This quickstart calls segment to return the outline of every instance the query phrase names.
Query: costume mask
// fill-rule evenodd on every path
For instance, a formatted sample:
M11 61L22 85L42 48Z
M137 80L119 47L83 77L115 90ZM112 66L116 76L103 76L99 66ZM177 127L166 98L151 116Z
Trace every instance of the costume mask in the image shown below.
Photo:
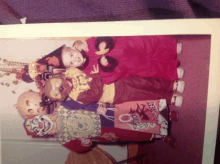
M47 134L53 129L54 123L50 118L45 115L40 115L36 116L32 116L26 119L24 123L24 126L26 130L28 135L41 136L43 136Z
M40 105L41 100L41 96L36 92L30 90L25 92L18 97L17 104L15 106L17 109L22 118L24 119L30 116L35 115L39 115L46 114L46 110L42 107Z
M45 92L46 96L47 96L53 101L64 101L67 97L71 91L71 89L70 85L67 80L66 80L62 74L58 75L57 75L53 77L46 81L45 88Z

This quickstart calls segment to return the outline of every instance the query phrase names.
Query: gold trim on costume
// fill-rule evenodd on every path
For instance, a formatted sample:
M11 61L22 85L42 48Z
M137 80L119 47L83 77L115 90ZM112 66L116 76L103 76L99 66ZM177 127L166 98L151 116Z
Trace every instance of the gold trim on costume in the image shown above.
M70 140L74 140L82 138L90 138L97 137L101 135L101 122L99 114L96 113L91 111L81 110L69 110L63 107L64 106L60 106L56 109L57 115L58 113L57 127L59 132L57 136L58 141L62 144L64 144L70 141ZM81 125L85 123L86 127Z

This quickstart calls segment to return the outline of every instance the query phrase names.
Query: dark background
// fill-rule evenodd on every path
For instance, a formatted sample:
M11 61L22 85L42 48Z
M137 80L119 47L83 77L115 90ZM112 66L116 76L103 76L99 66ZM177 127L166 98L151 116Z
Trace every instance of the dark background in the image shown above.
M178 19L201 18L220 18L220 0L152 0L110 0L106 1L98 0L53 0L54 1L46 0L33 0L29 1L25 0L4 0L0 2L0 20L1 24L20 24L19 18L27 17L27 23L43 23L66 22L83 22L106 21L138 20L166 19Z

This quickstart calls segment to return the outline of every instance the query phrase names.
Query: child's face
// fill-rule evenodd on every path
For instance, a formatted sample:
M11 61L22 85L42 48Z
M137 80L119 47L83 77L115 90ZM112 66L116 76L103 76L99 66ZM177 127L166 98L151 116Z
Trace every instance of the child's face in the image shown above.
M83 57L80 51L69 48L65 48L62 52L62 59L63 63L66 68L75 68L80 66L84 63L86 59L84 58Z

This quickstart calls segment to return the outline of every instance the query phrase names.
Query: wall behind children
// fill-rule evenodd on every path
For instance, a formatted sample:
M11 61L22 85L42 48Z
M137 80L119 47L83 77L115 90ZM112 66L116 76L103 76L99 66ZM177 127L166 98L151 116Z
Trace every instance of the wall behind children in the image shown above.
M18 96L24 92L28 89L32 89L34 91L38 91L36 86L34 82L30 83L21 82L19 86L11 85L9 87L1 85L1 103L1 108L2 116L1 114L2 126L2 131L1 135L2 139L15 139L26 140L30 138L30 137L26 135L24 130L22 126L23 120L19 115L14 105L16 104ZM60 46L64 44L70 46L74 42L70 40L68 41L57 40L55 41L51 40L47 40L21 39L14 39L10 40L0 40L0 50L1 58L9 61L13 61L26 62L28 63L49 53ZM9 80L15 79L15 75L8 76L4 76L3 80ZM12 93L12 90L15 90L15 94Z
M27 89L31 89L35 91L38 91L34 83L30 83L30 84L22 82L19 86L12 86L8 87L0 85L1 113L1 128L2 150L2 162L10 164L19 163L40 163L53 162L63 163L67 157L69 151L57 143L52 140L44 139L33 139L29 136L27 136L25 131L23 127L23 120L18 113L14 105L17 101L18 96L22 93ZM0 49L1 59L6 59L10 61L30 62L47 54L54 50L56 48L64 44L70 46L74 42L71 40L63 40L65 41L58 40L54 41L52 40L18 39L8 39L4 40L0 40ZM15 74L4 78L0 80L12 80L15 78ZM14 95L11 90L15 90L16 92ZM50 155L53 154L53 157Z
M23 127L23 120L18 113L14 105L16 104L18 96L24 92L28 89L32 89L34 91L38 91L34 83L26 83L22 82L19 86L13 86L7 87L0 84L0 91L1 129L2 153L2 163L12 164L27 163L31 164L38 163L65 163L69 150L63 147L53 139L34 139L27 135ZM1 59L6 59L10 61L29 62L46 55L64 44L71 47L73 43L76 38L54 39L0 39L0 55ZM1 80L13 80L15 77L15 75L9 75L11 76L6 76ZM109 150L112 152L117 153L117 148L111 147ZM126 151L124 151L124 155L121 153L122 159L126 157ZM15 90L16 92L14 95L11 90ZM120 147L119 150L123 150Z

